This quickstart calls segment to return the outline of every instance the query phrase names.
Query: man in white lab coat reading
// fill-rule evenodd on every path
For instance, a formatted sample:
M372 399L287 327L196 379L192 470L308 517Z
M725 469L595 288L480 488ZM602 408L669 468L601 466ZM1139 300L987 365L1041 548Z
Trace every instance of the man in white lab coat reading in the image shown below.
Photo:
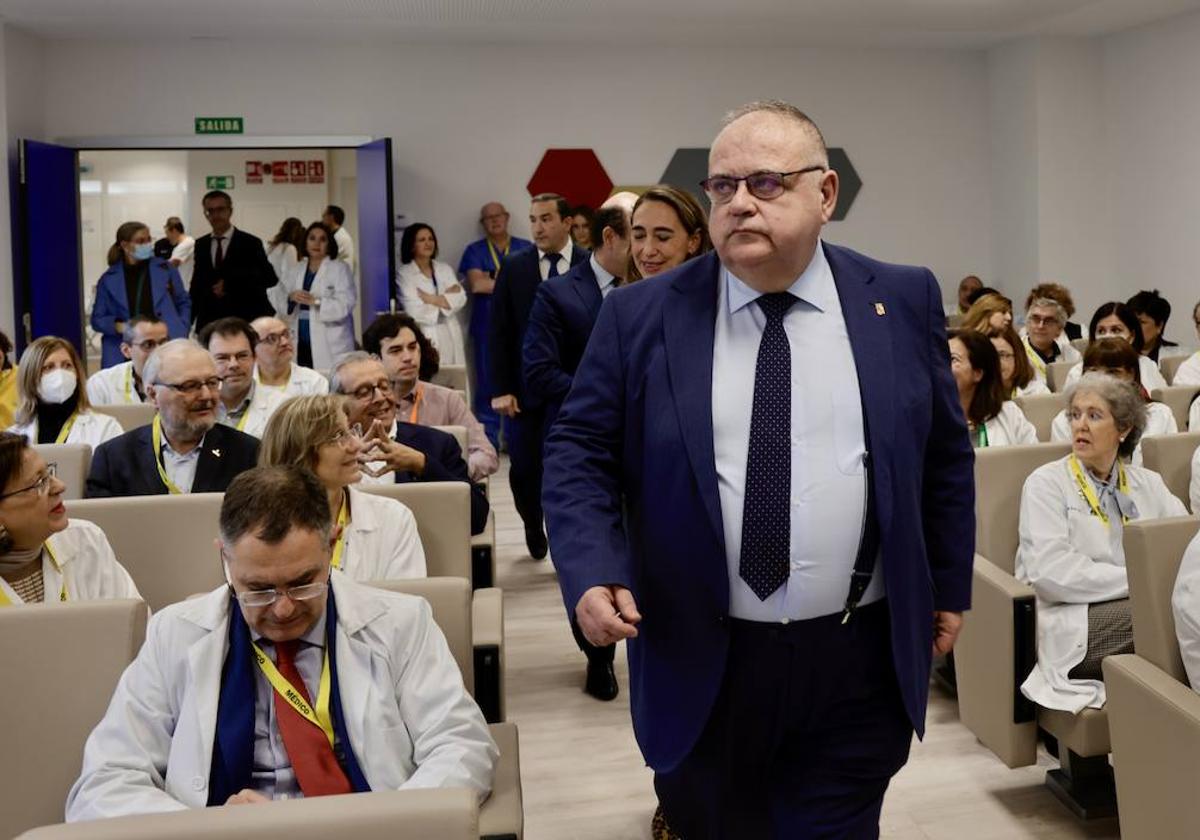
M332 548L336 543L325 491L312 473L295 467L260 467L240 474L227 489L221 511L219 549L228 584L203 597L168 606L151 619L144 647L122 677L106 714L86 742L82 774L69 792L65 816L72 821L299 797L391 789L469 787L482 799L490 792L497 750L425 600L366 587L330 569Z

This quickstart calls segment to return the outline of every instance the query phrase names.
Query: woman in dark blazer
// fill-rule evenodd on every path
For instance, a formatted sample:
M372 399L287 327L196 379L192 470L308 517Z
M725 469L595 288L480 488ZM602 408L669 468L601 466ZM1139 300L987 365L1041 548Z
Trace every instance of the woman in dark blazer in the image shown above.
M131 221L122 224L117 230L115 240L108 253L109 268L98 281L95 300L90 320L92 328L102 335L102 366L107 367L126 361L120 350L125 326L131 318L141 315L153 317L166 323L171 339L188 336L191 311L190 298L177 269L168 262L153 256L153 241L148 226L140 222Z

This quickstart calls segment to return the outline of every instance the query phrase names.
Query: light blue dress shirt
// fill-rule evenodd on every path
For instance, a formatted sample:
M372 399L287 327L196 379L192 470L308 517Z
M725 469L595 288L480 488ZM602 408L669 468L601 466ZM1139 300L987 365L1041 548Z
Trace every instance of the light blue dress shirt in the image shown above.
M602 267L593 254L589 259L591 267L596 277L597 284L600 290L603 300L616 287L615 276Z
M175 451L164 435L160 448L164 471L171 482L184 493L191 492L197 470L199 459L203 449L203 439L191 450L185 454L181 454Z
M253 754L252 789L271 799L301 798L303 795L284 744L278 724L273 689L260 668L255 665L255 736ZM301 637L294 661L311 699L317 697L323 665L326 621L323 612L317 622ZM275 646L252 630L252 639L274 663L278 663Z
M761 602L739 575L744 497L757 353L767 319L754 301L761 295L729 272L722 270L715 330L712 396L714 451L730 588L730 616L761 622L785 622L827 615L842 611L863 529L867 490L863 415L855 363L832 272L820 243L809 265L788 291L799 299L782 322L791 347L791 400L790 577L784 585ZM877 557L874 576L859 604L864 605L884 597L883 581Z

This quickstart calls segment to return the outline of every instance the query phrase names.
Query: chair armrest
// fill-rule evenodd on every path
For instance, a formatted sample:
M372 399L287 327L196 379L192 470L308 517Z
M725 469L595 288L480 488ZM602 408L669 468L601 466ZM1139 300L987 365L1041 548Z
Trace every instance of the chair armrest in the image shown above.
M496 577L495 560L496 556L495 537L495 511L490 509L484 531L471 537L472 573L472 584L474 589L493 587Z
M1020 686L1036 660L1036 628L1035 597L1032 589L980 555L976 555L973 575L972 608L966 615L963 628L955 647L955 654L960 720L1009 767L1027 766L1036 763L1037 730L1035 706L1020 694Z
M491 796L480 806L479 823L481 840L520 840L523 836L523 807L520 768L518 731L516 725L511 723L497 723L488 728L499 749L499 758L496 765Z
M472 637L474 652L474 696L489 723L497 723L505 719L504 676L504 619L502 590L495 588L477 589L473 594L472 607Z

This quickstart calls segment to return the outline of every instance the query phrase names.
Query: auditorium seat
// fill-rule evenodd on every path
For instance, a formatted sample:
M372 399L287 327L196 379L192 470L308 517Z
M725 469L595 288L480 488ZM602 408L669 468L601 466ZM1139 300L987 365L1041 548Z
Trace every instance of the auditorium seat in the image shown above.
M478 667L480 636L475 624L480 616L479 591L475 593L475 603L471 603L471 591L466 581L458 578L426 578L405 580L373 582L374 586L423 597L430 602L435 620L445 635L470 691L472 687L471 675ZM485 838L520 838L523 834L523 815L517 727L511 723L491 723L490 730L500 750L492 794L482 807L480 814L480 835ZM472 692L482 709L487 698L481 697L479 691L490 691L489 687L476 681L476 690ZM489 608L499 610L501 605L498 597L489 602ZM474 656L470 653L473 638L475 647ZM497 617L501 627L503 617L500 613ZM498 596L500 590L488 590Z
M1105 709L1087 709L1076 715L1038 707L1020 694L1020 687L1036 662L1036 601L1033 589L1014 578L1021 494L1025 480L1032 471L1071 452L1069 443L983 449L976 452L975 473L976 501L976 551L972 606L955 649L960 720L1010 768L1036 764L1039 728L1057 740L1060 767L1047 772L1046 783L1059 799L1082 820L1113 815L1115 808L1111 775L1106 758L1110 750Z
M118 560L128 571L146 602L156 610L200 592L207 592L225 583L224 571L214 542L218 535L218 522L223 493L198 493L191 494L84 499L70 503L68 514L71 518L92 521L104 531Z
M8 838L33 827L62 821L67 792L81 771L84 742L106 710L118 680L144 641L147 618L146 604L138 600L104 600L0 609L0 672L3 676L4 718L4 742L0 754L0 837Z
M1188 429L1189 412L1192 401L1200 391L1200 386L1187 385L1152 390L1151 395L1152 399L1162 402L1172 410L1180 431Z
M363 840L478 840L479 813L474 793L464 788L448 788L374 792L298 799L245 806L211 808L47 826L24 833L19 840L162 840L208 840L212 838L283 837L289 840L327 840L335 835Z
M1089 339L1085 337L1071 340L1070 345L1081 354L1085 353L1090 342Z
M1037 430L1038 441L1049 442L1051 438L1051 430L1052 422L1059 412L1066 408L1065 395L1056 393L1027 396L1017 396L1014 401Z
M93 406L93 411L111 416L116 419L125 432L150 424L157 410L153 404L136 404L132 405L115 405Z
M1196 516L1127 524L1123 536L1134 622L1135 654L1107 657L1102 664L1106 684L1121 833L1125 840L1194 837L1200 822L1200 799L1197 795L1197 763L1200 752L1200 696L1188 686L1175 632L1171 598L1183 553L1200 526Z
M491 587L495 580L495 522L494 511L489 511L488 520L482 533L471 536L472 579L475 586L480 588ZM468 444L467 429L459 425L434 426L454 436L465 456ZM486 494L489 486L489 479L485 477L482 481Z
M89 444L36 444L32 446L47 464L57 463L57 476L66 486L63 497L68 500L83 499L85 490L86 480L90 467L92 450Z
M1047 385L1051 392L1055 393L1059 393L1065 390L1065 386L1068 373L1074 367L1076 363L1063 361L1048 363L1046 374Z
M1144 466L1160 474L1172 494L1190 506L1189 491L1191 476L1191 460L1200 444L1200 432L1191 432L1168 435L1154 436L1143 439L1141 446ZM1195 515L1200 511L1191 511Z
M465 394L469 393L469 380L466 365L440 365L438 372L430 379L434 383L449 388L461 391ZM470 406L469 399L466 404Z
M1175 375L1178 369L1190 356L1189 354L1181 354L1179 355L1167 356L1160 359L1159 367L1165 379L1169 385L1173 385Z

